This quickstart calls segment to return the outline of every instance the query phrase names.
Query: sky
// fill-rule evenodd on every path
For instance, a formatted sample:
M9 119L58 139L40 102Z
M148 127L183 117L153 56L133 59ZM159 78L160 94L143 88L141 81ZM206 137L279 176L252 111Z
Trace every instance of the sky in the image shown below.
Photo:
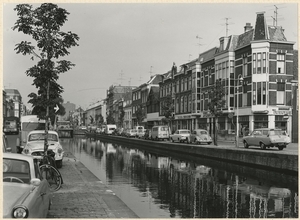
M197 58L199 54L219 45L219 38L226 35L226 27L229 35L241 35L244 31L244 26L248 23L255 26L256 13L264 11L268 26L272 25L276 7L277 7L277 25L285 28L285 35L288 41L295 42L294 49L298 49L298 3L272 3L268 4L255 2L249 3L149 3L63 3L55 2L58 6L65 9L69 12L68 19L61 30L66 32L71 31L79 36L78 46L70 49L70 55L64 58L75 64L73 68L67 72L61 74L58 82L64 89L62 96L65 102L70 102L76 104L76 108L81 107L85 109L90 105L106 97L107 90L111 85L138 86L148 81L151 75L167 73L175 62L179 66L189 61ZM18 89L26 106L30 108L28 94L38 91L32 84L33 78L26 76L25 71L36 64L37 60L33 61L29 57L18 54L14 51L15 45L25 39L35 42L21 32L13 31L12 27L18 18L14 9L17 3L3 3L3 9L3 85L4 89ZM36 8L41 4L31 4Z

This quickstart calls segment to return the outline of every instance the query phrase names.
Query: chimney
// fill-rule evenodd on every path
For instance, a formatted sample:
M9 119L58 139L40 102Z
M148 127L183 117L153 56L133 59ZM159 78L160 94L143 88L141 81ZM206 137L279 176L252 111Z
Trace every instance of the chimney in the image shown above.
M251 25L251 23L246 23L246 26L244 26L244 32L247 32L253 28Z

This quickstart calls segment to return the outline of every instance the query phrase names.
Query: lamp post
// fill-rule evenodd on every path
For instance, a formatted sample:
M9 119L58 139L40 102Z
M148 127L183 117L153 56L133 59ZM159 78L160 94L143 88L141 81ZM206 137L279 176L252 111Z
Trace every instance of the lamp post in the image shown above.
M239 147L239 88L240 82L243 82L243 78L241 74L238 75L237 90L237 100L236 115L237 119L236 117L236 129L237 127L236 134L236 147Z

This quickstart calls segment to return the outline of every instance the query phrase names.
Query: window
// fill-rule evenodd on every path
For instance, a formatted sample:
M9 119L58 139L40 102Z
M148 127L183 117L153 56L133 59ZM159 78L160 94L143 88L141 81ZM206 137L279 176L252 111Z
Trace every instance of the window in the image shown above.
M284 74L285 72L285 55L283 54L277 54L277 73L280 74Z
M253 82L253 105L256 105L256 82Z
M258 53L257 56L257 73L260 74L261 74L262 70L261 72L261 53Z
M256 74L256 55L254 52L253 57L253 74Z
M187 112L187 96L184 96L184 112Z
M247 67L248 69L247 61L247 57L244 57L243 60L243 75L244 77L248 75L248 74Z
M263 73L266 73L266 54L264 51L263 56Z
M284 99L285 95L285 83L277 83L277 104L282 105L284 104L285 98Z
M180 112L183 112L184 108L184 100L182 95L180 102L181 101L180 105L181 103L181 107Z
M179 98L177 96L176 101L176 113L179 113Z
M261 99L262 95L261 90L261 82L257 82L257 105L258 105L262 104L262 100Z
M189 95L188 102L188 112L191 112L192 99L191 95Z

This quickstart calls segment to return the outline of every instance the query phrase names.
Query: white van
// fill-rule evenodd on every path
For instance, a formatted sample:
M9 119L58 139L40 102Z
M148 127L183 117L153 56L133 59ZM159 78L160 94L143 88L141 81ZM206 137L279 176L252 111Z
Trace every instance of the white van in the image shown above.
M137 135L135 135L139 138L143 137L145 133L145 131L144 126L136 126L133 128L137 131Z
M114 124L107 124L105 128L105 134L111 135L116 129L118 127Z
M167 126L154 126L153 128L152 126L151 133L151 139L154 140L169 140L170 136L170 128Z

